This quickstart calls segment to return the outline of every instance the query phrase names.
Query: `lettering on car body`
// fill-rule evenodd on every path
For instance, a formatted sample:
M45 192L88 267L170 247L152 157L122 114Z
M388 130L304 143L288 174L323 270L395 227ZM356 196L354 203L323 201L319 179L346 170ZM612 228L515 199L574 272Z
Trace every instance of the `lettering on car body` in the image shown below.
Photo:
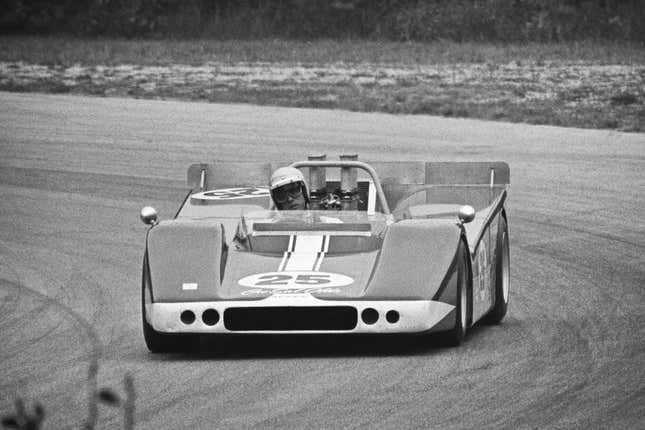
M487 301L489 298L489 293L487 288L489 273L487 269L488 266L487 253L485 242L481 241L478 249L476 259L477 270L475 276L475 282L473 283L476 289L476 294L475 296L478 302Z
M320 294L318 295L328 294L333 295L341 293L341 289L337 288L291 288L289 289L255 289L243 291L240 295L245 296L261 296L270 295L274 297L278 297L283 295L298 296L302 298L308 297L312 294Z
M237 188L228 188L212 190L192 194L191 197L195 199L206 200L222 200L245 199L259 197L269 196L269 189L265 187L239 187Z

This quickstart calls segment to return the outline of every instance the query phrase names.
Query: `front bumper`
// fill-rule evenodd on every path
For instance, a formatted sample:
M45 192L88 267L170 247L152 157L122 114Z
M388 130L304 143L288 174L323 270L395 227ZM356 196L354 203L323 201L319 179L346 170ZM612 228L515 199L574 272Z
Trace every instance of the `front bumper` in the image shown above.
M380 334L433 332L451 329L454 325L453 318L446 318L455 307L446 303L429 300L327 300L319 299L307 294L301 295L275 295L259 300L159 303L146 304L146 319L155 331L163 333L262 334L310 334L351 333Z

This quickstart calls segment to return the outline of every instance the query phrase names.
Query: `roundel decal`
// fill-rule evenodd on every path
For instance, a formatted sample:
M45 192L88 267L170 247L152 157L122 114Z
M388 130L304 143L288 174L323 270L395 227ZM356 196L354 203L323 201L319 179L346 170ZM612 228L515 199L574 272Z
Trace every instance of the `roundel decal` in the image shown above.
M349 285L353 283L354 279L345 275L325 272L309 271L284 271L282 272L273 272L250 275L239 280L238 284L242 286L254 288L279 289L286 289L316 287L326 288L327 287L339 287Z
M269 196L269 189L265 187L242 187L238 188L228 188L212 190L197 193L190 196L193 198L203 200L223 200L244 199Z

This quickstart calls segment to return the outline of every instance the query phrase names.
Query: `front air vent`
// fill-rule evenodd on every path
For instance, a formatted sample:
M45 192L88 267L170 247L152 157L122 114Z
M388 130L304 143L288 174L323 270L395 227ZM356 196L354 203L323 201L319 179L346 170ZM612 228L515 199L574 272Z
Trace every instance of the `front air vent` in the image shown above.
M356 309L350 306L299 307L288 307L251 307L229 308L224 311L224 323L227 330L234 331L300 331L331 330L335 331L350 330L356 328L358 317Z

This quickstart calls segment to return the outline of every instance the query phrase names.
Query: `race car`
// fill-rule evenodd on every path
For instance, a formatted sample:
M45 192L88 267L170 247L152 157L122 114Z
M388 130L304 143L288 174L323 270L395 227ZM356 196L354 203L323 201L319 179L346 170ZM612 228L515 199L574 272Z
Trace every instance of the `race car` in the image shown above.
M142 297L143 333L148 349L153 352L181 351L196 340L217 336L352 334L417 334L440 333L451 345L460 345L468 328L479 322L497 324L506 316L509 300L510 274L508 222L505 205L511 173L505 162L361 162L356 155L345 155L332 161L322 154L289 164L308 178L309 206L304 210L277 211L267 186L271 171L287 163L253 162L225 162L192 164L187 173L189 192L174 218L160 221L154 208L144 207L139 217L149 226L143 262Z

